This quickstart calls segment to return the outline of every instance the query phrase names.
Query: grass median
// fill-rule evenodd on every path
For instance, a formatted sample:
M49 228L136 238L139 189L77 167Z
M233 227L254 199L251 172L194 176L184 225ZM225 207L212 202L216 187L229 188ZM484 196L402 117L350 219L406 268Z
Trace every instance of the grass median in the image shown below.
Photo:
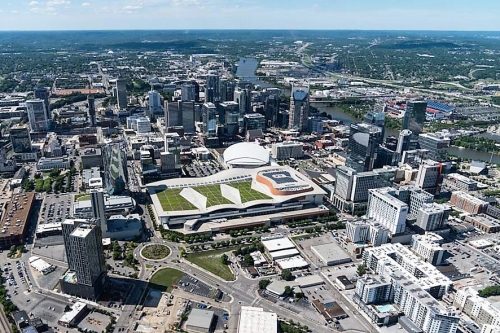
M178 270L170 268L165 268L156 272L151 278L149 282L149 287L155 289L166 292L171 292L173 288L172 289L172 285L176 285L182 277L184 273Z
M228 265L222 263L222 259L221 258L223 254L235 250L234 246L233 248L228 248L216 250L193 253L187 255L186 259L192 263L218 276L227 281L231 281L235 279L235 277Z

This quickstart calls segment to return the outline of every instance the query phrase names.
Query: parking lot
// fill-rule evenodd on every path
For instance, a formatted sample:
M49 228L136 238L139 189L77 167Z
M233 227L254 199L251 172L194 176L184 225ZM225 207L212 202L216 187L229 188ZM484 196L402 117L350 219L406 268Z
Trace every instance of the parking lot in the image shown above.
M192 293L196 295L208 298L214 298L216 291L217 290L204 283L199 281L193 277L188 275L184 275L180 280L177 287L187 292Z
M45 197L41 209L39 219L39 224L61 222L66 218L73 215L72 209L73 207L73 195L68 194L64 195L56 194L50 194Z
M107 315L100 313L94 311L90 313L81 320L78 325L79 328L85 331L90 331L101 332L105 331L106 326L111 322L111 318Z
M214 161L193 161L193 163L184 167L184 169L186 176L195 177L203 177L212 175L217 173L223 169Z

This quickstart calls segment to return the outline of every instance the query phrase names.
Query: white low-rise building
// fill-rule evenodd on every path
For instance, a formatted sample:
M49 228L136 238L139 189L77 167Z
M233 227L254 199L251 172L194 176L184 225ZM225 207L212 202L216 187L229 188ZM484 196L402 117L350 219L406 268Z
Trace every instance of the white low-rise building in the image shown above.
M262 308L246 306L242 306L240 313L238 327L238 333L268 333L266 332L274 333L278 331L278 321L277 314L272 312L267 312Z

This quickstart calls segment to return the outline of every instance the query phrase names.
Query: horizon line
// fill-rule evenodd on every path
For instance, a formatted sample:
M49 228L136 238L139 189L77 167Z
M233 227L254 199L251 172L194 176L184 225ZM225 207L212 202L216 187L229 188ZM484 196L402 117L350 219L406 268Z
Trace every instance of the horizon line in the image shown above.
M286 28L279 29L239 28L163 28L159 29L155 28L125 28L121 29L52 29L30 30L0 30L0 33L11 32L104 32L131 31L324 31L342 31L346 32L348 31L371 32L470 32L483 33L487 32L500 33L500 30L459 30L437 29L363 29L347 28L325 29L284 29Z

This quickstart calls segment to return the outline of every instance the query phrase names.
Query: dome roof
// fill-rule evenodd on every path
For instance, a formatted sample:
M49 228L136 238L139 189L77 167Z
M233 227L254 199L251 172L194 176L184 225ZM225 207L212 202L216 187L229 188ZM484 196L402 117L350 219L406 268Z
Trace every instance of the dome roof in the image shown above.
M254 143L242 142L243 143L238 143L231 146L226 149L223 154L224 162L229 165L242 167L246 166L251 167L256 167L265 165L269 163L269 152L264 148L259 145Z

